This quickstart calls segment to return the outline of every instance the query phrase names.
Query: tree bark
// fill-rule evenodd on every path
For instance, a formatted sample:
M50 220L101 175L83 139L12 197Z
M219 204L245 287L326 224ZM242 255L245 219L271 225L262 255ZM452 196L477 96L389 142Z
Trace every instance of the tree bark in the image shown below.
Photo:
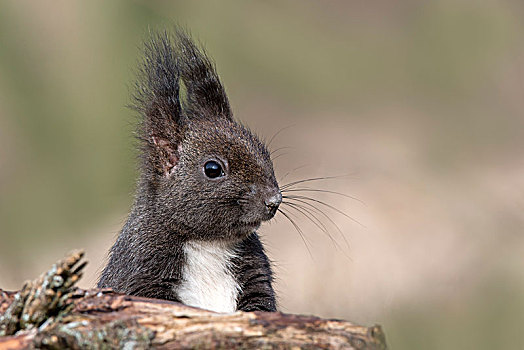
M312 316L259 312L237 312L230 314L222 314L186 306L179 303L117 294L107 290L87 290L73 289L74 282L80 278L82 265L75 268L81 258L82 253L59 262L46 274L33 282L26 283L20 292L0 292L0 336L0 349L50 348L95 349L109 348L144 349L152 348L165 349L193 348L234 349L252 348L257 349L386 349L385 338L380 326L369 327L359 326L346 321L323 319ZM53 286L50 280L59 282ZM72 273L64 273L68 268Z

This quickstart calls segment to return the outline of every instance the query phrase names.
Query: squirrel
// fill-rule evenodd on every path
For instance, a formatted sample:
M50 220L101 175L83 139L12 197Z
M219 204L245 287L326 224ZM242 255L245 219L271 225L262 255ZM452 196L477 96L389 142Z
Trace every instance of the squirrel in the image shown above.
M262 222L272 219L282 201L282 195L275 177L268 147L248 128L235 120L224 88L219 79L213 62L201 47L196 45L185 31L177 29L173 33L165 32L151 34L145 45L143 62L139 70L133 107L141 116L137 134L140 141L140 171L134 203L130 213L116 241L110 250L108 262L100 275L98 286L131 295L163 299L218 312L251 311L277 311L271 266L257 231Z

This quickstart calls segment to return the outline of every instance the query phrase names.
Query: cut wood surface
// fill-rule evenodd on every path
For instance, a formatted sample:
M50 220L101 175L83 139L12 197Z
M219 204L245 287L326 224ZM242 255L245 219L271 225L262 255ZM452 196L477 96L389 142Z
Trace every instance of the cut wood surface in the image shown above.
M0 335L0 349L51 348L87 348L91 349L114 348L137 349L157 348L161 349L190 348L232 349L239 348L268 349L386 349L384 334L379 326L367 327L356 325L346 321L324 319L312 316L261 312L238 312L230 314L222 314L190 307L174 302L123 295L106 290L80 290L72 287L81 275L82 264L78 265L83 253L77 253L54 265L52 269L35 281L26 283L20 292L8 292L0 290Z

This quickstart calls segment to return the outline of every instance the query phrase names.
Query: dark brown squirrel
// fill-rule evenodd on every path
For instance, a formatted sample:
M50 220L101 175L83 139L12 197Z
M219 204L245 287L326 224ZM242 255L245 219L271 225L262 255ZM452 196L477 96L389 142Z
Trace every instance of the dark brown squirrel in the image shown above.
M248 311L276 311L276 305L271 266L256 231L262 222L273 218L282 200L282 195L274 175L273 165L266 145L246 127L235 121L224 89L209 57L181 29L171 33L152 34L145 46L144 60L139 72L133 105L142 117L138 133L141 144L140 174L134 204L127 220L110 252L110 258L99 279L98 287L108 287L126 294L171 300L219 312Z

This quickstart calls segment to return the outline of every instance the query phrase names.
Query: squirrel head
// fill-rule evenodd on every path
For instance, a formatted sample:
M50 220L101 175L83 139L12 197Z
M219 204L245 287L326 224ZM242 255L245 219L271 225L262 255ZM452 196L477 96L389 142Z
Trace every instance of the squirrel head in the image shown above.
M264 143L246 127L234 120L225 91L219 79L212 62L201 48L196 46L187 34L179 30L173 36L167 33L155 34L146 42L144 60L139 73L134 106L140 113L142 122L138 134L142 147L142 171L137 199L148 215L174 231L190 239L213 240L240 240L258 228L261 222L272 219L283 199L276 180L270 155Z

